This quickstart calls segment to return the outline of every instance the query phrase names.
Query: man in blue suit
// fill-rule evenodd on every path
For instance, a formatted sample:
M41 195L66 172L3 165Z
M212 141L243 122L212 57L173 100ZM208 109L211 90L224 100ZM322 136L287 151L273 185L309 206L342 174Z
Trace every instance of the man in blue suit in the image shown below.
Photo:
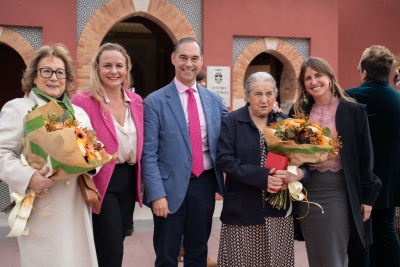
M143 203L152 208L154 223L154 230L153 243L156 256L155 266L178 266L177 257L179 253L182 234L184 235L184 243L185 253L184 262L185 266L206 266L207 252L207 243L211 230L215 201L215 191L222 195L224 185L222 173L216 166L217 146L221 122L228 112L222 101L221 97L196 83L196 76L203 66L203 49L202 44L191 37L187 37L180 40L176 43L171 57L172 63L175 67L175 79L168 85L150 94L144 101L144 149L142 157L142 177L145 187ZM192 88L199 119L201 134L201 151L193 151L189 129L189 118L188 105L190 101L187 89ZM202 172L194 174L193 163L196 152L202 157Z

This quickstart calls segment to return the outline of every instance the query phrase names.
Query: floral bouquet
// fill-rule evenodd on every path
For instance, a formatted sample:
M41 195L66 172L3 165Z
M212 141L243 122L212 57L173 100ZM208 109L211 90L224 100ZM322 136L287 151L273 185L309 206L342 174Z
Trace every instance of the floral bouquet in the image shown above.
M24 136L23 143L25 151L25 156L21 154L21 163L40 170L47 166L50 170L46 176L54 180L61 180L77 176L81 174L92 170L109 162L117 157L117 153L110 155L106 152L103 144L97 140L95 131L91 128L82 126L80 122L72 118L63 119L64 110L53 100L37 109L36 105L24 118L23 122ZM36 194L31 190L26 196L18 192L11 193L11 197L15 201L2 211L9 213L9 224L12 229L8 236L18 236L24 234L28 234L28 229L24 231L26 224L31 212Z
M337 156L338 152L342 145L337 134L332 134L328 127L322 128L316 123L310 120L303 114L298 114L295 119L284 119L278 118L276 123L264 128L264 133L265 139L268 145L268 152L274 153L288 157L288 166L287 170L296 175L296 167L306 163L313 164L325 161L333 157ZM286 200L288 193L290 196L290 200L301 201L305 200L309 203L315 204L323 210L319 204L308 201L306 194L302 193L304 189L299 181L292 183L284 184L281 190L270 195L267 200L274 208L281 209L286 209ZM291 212L291 205L287 214L288 216Z

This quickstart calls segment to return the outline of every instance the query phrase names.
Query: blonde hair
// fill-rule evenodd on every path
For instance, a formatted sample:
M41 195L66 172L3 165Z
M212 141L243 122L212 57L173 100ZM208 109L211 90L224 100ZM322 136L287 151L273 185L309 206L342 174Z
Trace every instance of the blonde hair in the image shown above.
M38 70L38 64L41 59L48 57L55 57L59 58L64 62L65 68L67 72L66 83L66 91L71 92L74 87L70 84L74 79L74 69L72 64L72 60L69 53L68 49L62 44L57 44L53 45L46 45L39 48L33 55L30 60L26 69L23 74L23 77L21 81L22 85L22 89L25 95L29 95L31 90L34 85L34 80L37 74Z
M124 57L126 61L127 73L126 77L124 81L121 85L128 88L132 85L130 72L132 68L132 65L130 57L125 49L120 44L114 43L104 43L103 46L102 44L93 58L91 64L90 79L89 88L87 89L94 98L101 103L103 110L104 116L108 109L104 99L105 90L99 76L99 60L101 56L104 51L117 51L121 53Z
M342 89L338 83L337 79L331 67L327 61L322 58L316 57L310 57L304 61L301 67L300 72L298 79L298 90L295 101L294 105L294 109L295 113L304 113L303 107L309 103L312 97L306 90L304 81L306 69L309 67L320 74L328 77L331 81L330 89L333 96L336 96L345 101L352 102L357 102L352 98Z

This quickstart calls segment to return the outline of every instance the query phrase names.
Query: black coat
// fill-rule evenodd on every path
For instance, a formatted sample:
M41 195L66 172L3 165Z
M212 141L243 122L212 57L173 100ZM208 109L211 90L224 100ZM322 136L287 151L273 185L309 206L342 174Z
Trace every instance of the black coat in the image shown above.
M371 220L362 221L363 215L361 209L361 204L366 204L372 206L378 195L381 183L378 177L372 172L373 164L373 152L368 122L365 105L341 100L337 108L335 119L336 119L336 129L344 146L340 150L344 174L346 181L349 202L350 220L350 224L352 232L358 245L363 248L372 243L372 227ZM313 102L312 100L304 109L306 114L309 115ZM289 114L289 116L293 116L293 107Z
M267 190L269 170L260 166L260 138L258 129L251 119L248 109L248 104L243 107L230 113L223 121L221 127L220 137L218 141L218 148L217 165L226 175L223 207L221 215L221 221L226 224L246 226L266 223L265 222L264 216L281 217L286 215L287 210L277 210L267 203L263 210L263 201L261 193L261 189ZM278 117L288 118L286 115L278 114L272 111L269 115L268 120L268 124L275 122ZM306 170L304 180L309 179L309 172ZM297 210L295 202L293 202L294 212Z
M354 98L359 102L367 105L368 118L370 129L370 133L374 150L374 165L373 172L382 180L382 186L377 199L374 204L374 209L385 209L391 207L396 207L400 206L400 195L398 191L400 188L400 93L391 87L389 83L379 82L367 82L360 86L346 91L350 96Z

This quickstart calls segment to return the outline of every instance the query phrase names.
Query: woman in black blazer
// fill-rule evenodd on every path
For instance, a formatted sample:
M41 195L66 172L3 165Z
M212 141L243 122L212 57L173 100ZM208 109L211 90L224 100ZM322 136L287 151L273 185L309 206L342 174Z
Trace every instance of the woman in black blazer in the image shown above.
M264 127L273 122L279 117L288 117L275 113L272 109L277 93L276 82L270 74L263 72L258 72L250 75L245 86L245 92L247 103L244 107L230 113L222 123L218 147L217 165L226 175L223 207L221 217L222 225L221 229L219 253L217 266L294 266L293 215L287 210L273 208L265 199L272 192L281 188L283 182L292 182L308 176L307 168L297 168L297 175L291 174L286 171L276 171L264 168L266 157L268 156L267 147L262 131Z
M372 173L373 165L373 153L365 105L357 103L341 89L329 64L323 58L310 57L302 65L299 77L299 92L289 116L293 116L294 113L304 113L323 127L327 126L337 132L343 145L338 156L320 164L309 166L311 178L309 182L304 184L307 189L309 200L321 204L325 212L321 213L320 209L312 205L310 212L300 223L306 243L309 266L348 266L347 245L351 234L362 249L372 243L371 222L369 218L373 204L378 195L381 184L380 180ZM307 210L307 204L299 203L299 213L301 214Z

